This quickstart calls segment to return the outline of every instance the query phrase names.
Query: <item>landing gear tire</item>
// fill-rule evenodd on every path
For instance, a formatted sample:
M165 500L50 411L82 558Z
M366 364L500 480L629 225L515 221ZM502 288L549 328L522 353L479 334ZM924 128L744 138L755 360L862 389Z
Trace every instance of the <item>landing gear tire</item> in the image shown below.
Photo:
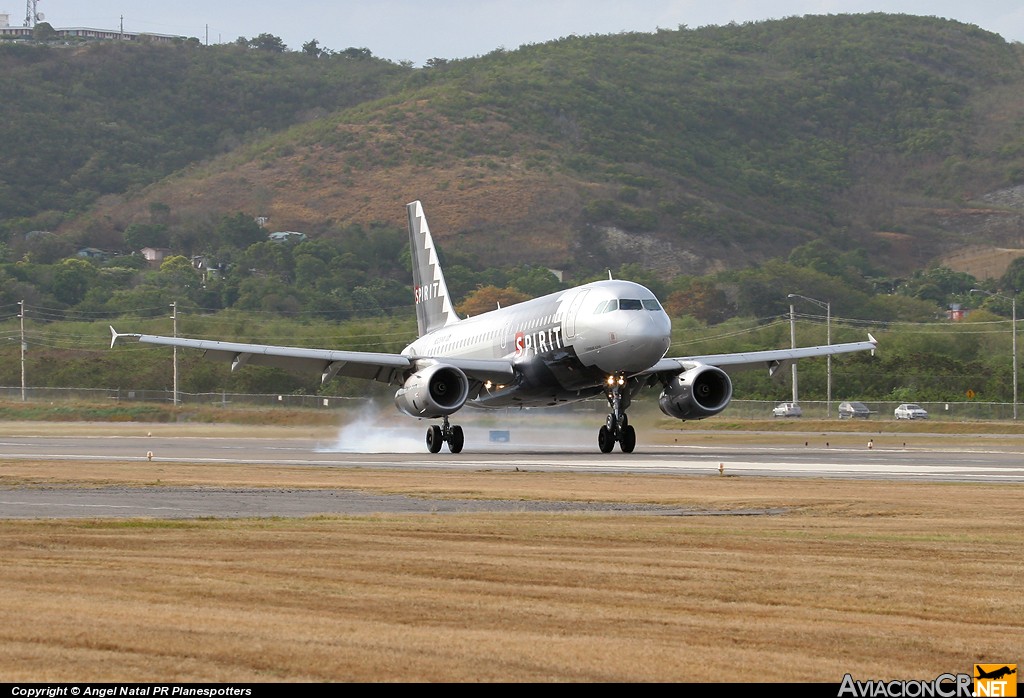
M463 449L465 441L465 436L462 427L458 425L450 425L447 416L444 416L442 425L433 425L428 428L426 434L426 444L430 453L438 453L441 449L443 444L447 443L451 453L455 454L460 453Z
M451 453L456 454L462 451L464 444L464 433L462 427L458 425L452 427L450 436L448 442Z
M621 430L620 439L619 437L620 448L623 453L632 453L636 444L636 433L634 427L627 425Z
M601 453L610 453L614 446L615 440L611 430L609 430L607 426L602 426L599 431L598 438L598 442Z
M443 441L441 427L436 425L432 425L427 429L426 436L426 445L430 453L438 453L441 449Z

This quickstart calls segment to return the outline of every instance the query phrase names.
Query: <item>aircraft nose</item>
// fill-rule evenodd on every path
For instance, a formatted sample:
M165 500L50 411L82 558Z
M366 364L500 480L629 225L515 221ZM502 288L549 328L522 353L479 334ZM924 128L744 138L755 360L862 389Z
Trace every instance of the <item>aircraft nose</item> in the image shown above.
M627 333L638 346L657 348L650 350L659 352L658 356L659 360L668 349L670 341L670 324L667 317L664 313L644 312L637 317L632 318L627 327Z
M624 357L624 363L623 370L637 371L644 370L664 356L670 346L670 323L666 314L645 311L631 318L626 327L625 335L626 339L624 343L628 349L628 355Z

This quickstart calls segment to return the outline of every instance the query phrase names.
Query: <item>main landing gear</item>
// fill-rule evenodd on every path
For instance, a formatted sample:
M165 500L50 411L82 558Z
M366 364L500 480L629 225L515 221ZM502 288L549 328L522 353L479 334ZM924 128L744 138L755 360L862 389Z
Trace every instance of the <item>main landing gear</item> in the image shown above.
M441 449L443 443L447 443L449 448L450 452L456 454L462 451L464 444L464 433L462 427L458 425L450 425L447 416L443 416L441 425L432 425L427 429L426 436L426 443L428 450L432 453L438 453Z
M617 441L623 453L632 453L636 444L636 436L635 429L630 425L625 411L630 403L630 394L621 390L626 380L621 376L611 376L607 382L606 396L611 410L608 416L605 425L600 428L598 436L598 444L602 453L608 453L612 451Z

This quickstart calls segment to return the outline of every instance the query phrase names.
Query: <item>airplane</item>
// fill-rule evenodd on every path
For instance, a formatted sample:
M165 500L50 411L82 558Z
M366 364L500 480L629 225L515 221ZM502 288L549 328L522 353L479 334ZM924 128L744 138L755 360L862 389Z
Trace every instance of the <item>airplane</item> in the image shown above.
M264 345L139 334L120 334L111 326L111 349L121 337L152 344L202 350L207 358L231 362L232 371L249 364L320 371L322 384L338 375L368 379L398 386L393 399L397 409L410 417L441 420L427 428L425 440L428 451L437 454L445 444L453 455L464 450L464 429L448 419L463 407L494 408L555 406L605 395L610 411L597 434L599 451L610 454L617 442L622 453L633 453L637 435L626 414L633 397L644 388L660 386L659 406L664 414L682 420L699 420L722 413L733 397L732 381L723 367L766 366L770 373L801 358L874 350L878 343L869 332L867 341L798 348L667 358L671 340L671 321L652 291L637 283L609 278L578 286L462 319L454 309L420 200L407 204L418 337L399 354Z
M998 669L988 672L981 669L979 665L975 665L978 679L992 679L997 680L1009 675L1016 673L1016 668L1011 669L1009 666L1004 666Z

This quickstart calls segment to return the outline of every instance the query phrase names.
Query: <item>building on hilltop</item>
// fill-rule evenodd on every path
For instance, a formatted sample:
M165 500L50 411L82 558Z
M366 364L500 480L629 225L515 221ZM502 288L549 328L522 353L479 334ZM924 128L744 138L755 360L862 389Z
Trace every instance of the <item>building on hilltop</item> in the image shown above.
M115 40L135 42L148 42L167 43L185 40L185 36L100 29L81 27L54 28L54 39L66 41L101 40ZM10 26L10 15L0 13L0 39L32 39L35 35L35 28L27 26Z

